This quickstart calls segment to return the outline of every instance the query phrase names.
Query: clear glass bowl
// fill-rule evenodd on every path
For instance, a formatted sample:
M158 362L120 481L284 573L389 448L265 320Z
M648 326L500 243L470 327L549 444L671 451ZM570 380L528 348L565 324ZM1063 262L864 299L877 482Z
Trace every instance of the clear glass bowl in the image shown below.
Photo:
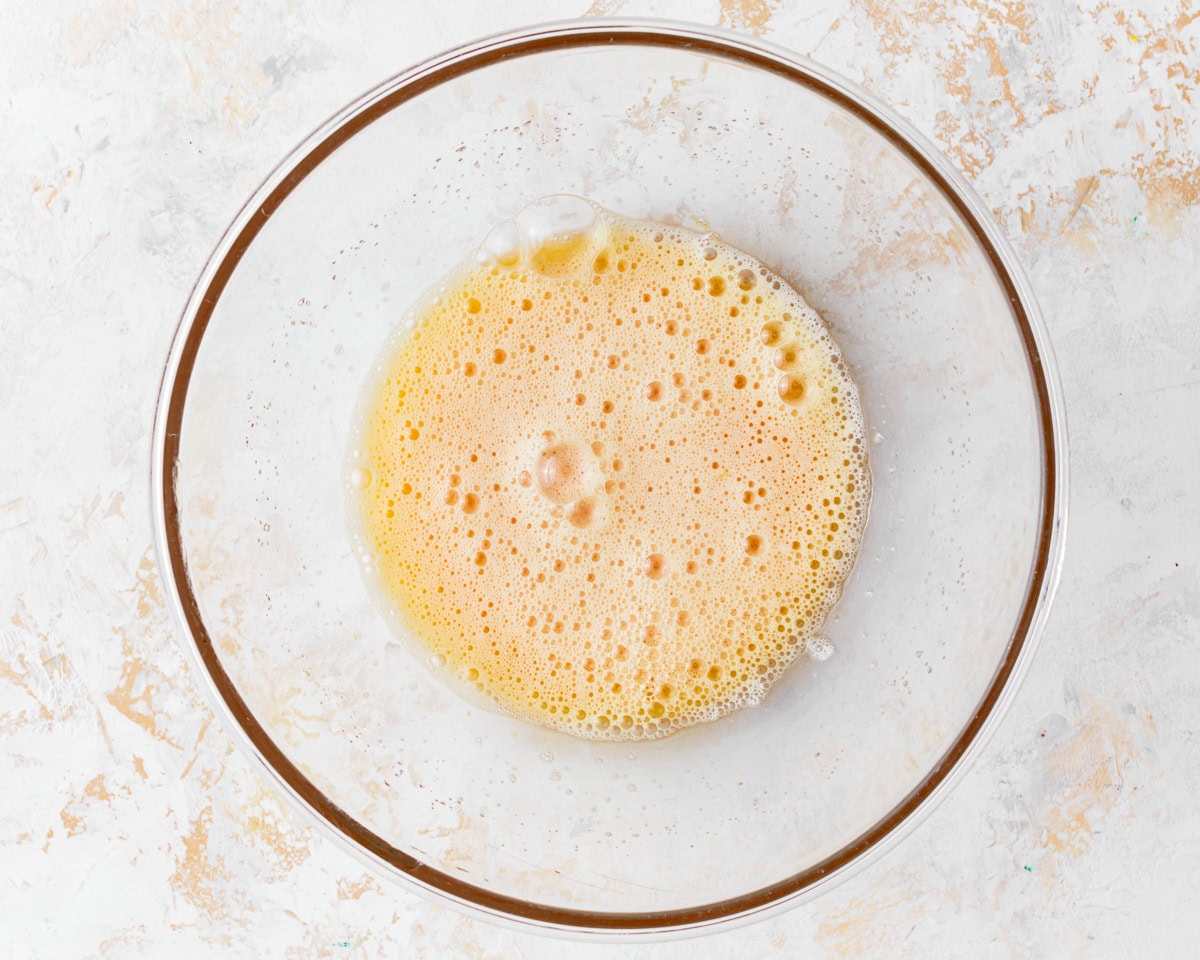
M323 125L272 173L228 230L191 293L166 369L155 429L156 542L167 593L222 715L288 794L369 866L443 902L562 934L660 936L746 919L814 895L880 853L949 790L1011 699L1045 617L1060 563L1065 512L1065 421L1048 345L1028 284L986 208L935 148L887 109L828 70L780 49L715 29L658 22L593 20L536 27L459 48L387 81ZM627 216L707 226L783 274L824 315L857 377L870 425L873 509L858 563L826 631L838 651L827 663L798 662L759 706L653 743L605 744L574 739L469 705L392 640L364 587L347 538L341 474L354 402L386 336L410 302L473 251L489 228L541 195L579 193Z

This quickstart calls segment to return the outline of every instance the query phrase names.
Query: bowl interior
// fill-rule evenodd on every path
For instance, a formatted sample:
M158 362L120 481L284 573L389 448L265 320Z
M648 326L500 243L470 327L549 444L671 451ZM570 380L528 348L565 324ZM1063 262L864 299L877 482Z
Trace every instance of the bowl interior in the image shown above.
M652 38L551 44L459 61L359 115L291 174L290 191L222 252L225 273L185 337L196 350L188 381L171 387L181 420L173 479L175 541L187 568L173 572L203 656L260 752L376 864L485 907L577 925L681 923L802 891L887 836L915 807L914 795L941 777L994 701L1023 635L1019 628L1044 551L1045 440L1028 347L1011 299L977 227L906 147L844 99L715 44L676 45ZM871 518L856 569L825 631L837 651L827 663L798 662L760 706L654 743L609 744L580 741L470 706L397 645L364 587L347 538L341 474L355 401L388 333L415 299L473 251L489 228L540 195L579 193L627 216L709 227L784 275L823 314L857 377L867 415L874 489Z

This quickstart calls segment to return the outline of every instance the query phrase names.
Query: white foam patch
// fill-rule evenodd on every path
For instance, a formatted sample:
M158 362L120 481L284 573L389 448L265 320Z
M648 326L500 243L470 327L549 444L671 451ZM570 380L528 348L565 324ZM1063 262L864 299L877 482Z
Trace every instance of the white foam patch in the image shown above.
M593 230L597 227L597 208L587 200L573 195L559 194L542 198L527 206L512 220L501 223L489 232L477 256L478 262L508 265L531 258L548 243L565 241Z

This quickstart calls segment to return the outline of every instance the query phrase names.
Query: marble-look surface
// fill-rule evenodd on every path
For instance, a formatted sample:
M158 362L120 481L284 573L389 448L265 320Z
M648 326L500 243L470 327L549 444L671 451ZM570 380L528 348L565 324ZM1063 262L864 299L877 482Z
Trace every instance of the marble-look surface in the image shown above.
M0 11L0 824L0 958L173 956L491 958L960 957L1192 957L1199 938L1200 788L1200 494L1200 8L1191 1L920 0L899 6L877 0L608 0L435 3L328 0L261 5L217 0L65 0L47 7L19 0ZM1000 732L961 786L899 849L816 903L752 927L681 945L567 946L474 922L377 881L295 815L215 721L185 663L163 604L150 547L148 442L156 389L176 318L201 263L238 206L284 152L341 103L415 60L472 37L527 22L589 13L675 16L747 30L816 57L880 95L943 147L973 181L1016 246L1036 286L1059 358L1071 424L1072 522L1062 590L1031 674Z

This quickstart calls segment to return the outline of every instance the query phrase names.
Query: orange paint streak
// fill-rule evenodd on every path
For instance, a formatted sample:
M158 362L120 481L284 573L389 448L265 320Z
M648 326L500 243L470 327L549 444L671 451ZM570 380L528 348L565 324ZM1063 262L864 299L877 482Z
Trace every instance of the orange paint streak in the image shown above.
M225 899L219 895L218 888L221 882L228 879L229 875L225 868L223 858L210 856L208 849L210 831L213 818L213 809L211 803L192 821L190 830L183 839L184 853L176 862L176 868L169 881L172 890L194 905L198 909L211 917L224 917L228 911Z
M358 880L352 881L344 878L339 880L337 884L337 895L340 900L359 900L367 893L382 893L382 889L376 880L364 873Z
M128 719L143 729L152 737L177 749L182 749L181 745L159 729L157 712L153 702L155 685L144 678L146 663L136 656L132 645L123 631L117 630L122 639L122 654L124 659L121 675L116 687L106 694L106 701Z

